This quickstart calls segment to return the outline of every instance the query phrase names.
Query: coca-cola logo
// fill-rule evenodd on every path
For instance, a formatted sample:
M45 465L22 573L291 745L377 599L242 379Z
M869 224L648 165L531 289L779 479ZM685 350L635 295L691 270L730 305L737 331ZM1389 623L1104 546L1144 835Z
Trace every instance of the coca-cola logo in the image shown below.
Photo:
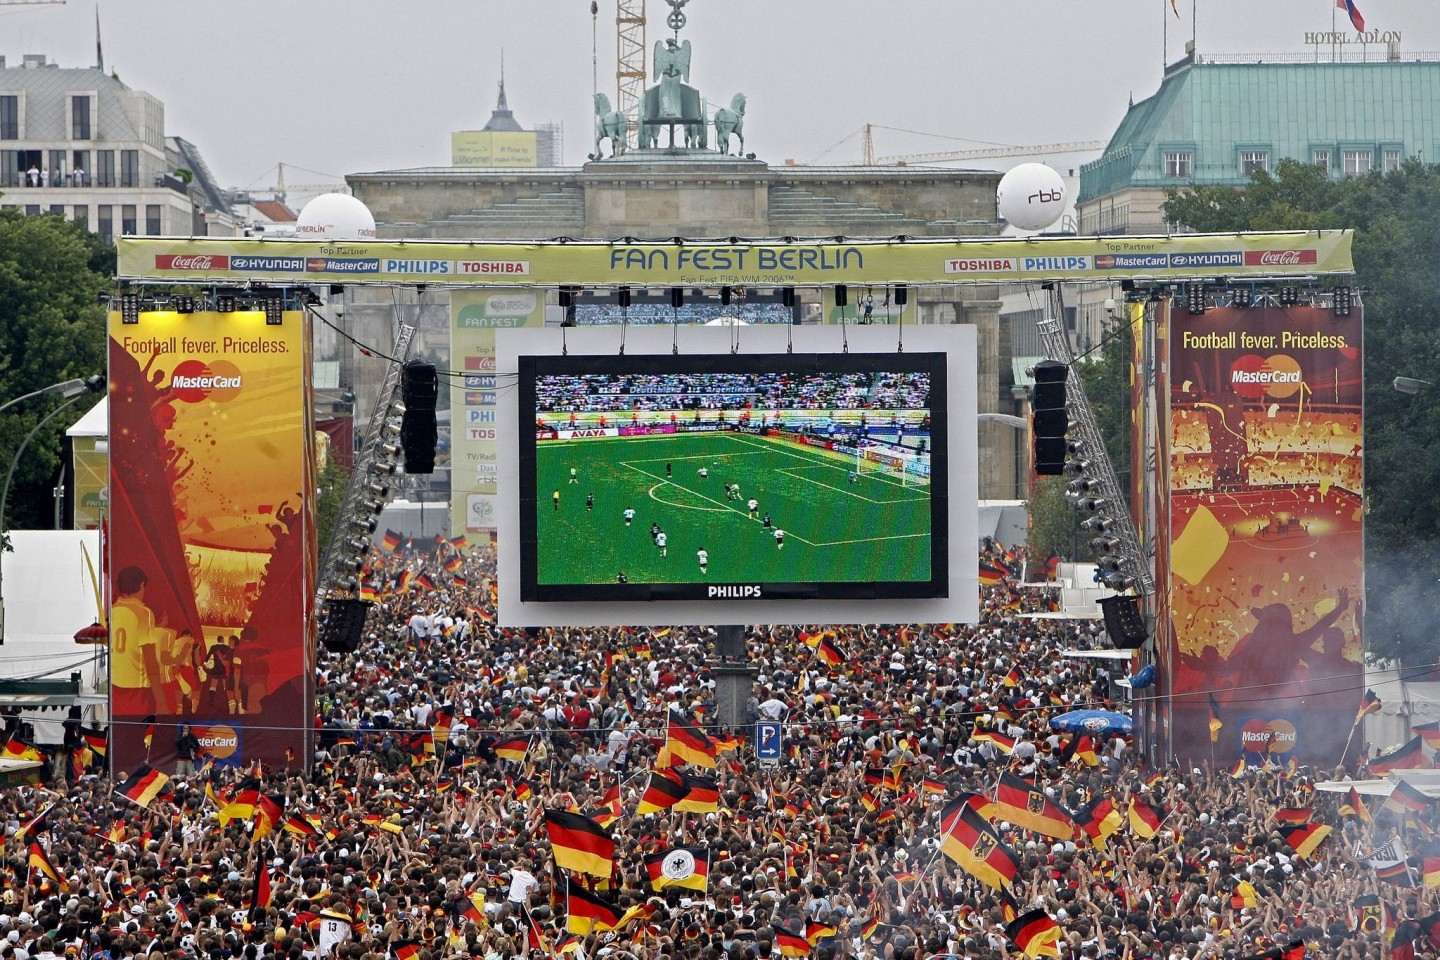
M230 259L228 255L198 254L157 254L155 258L156 268L162 270L188 271L203 272L207 271L226 270L230 269Z
M156 255L156 265L158 269L171 270L206 271L229 269L229 257L222 255L195 255Z
M1244 256L1246 266L1265 266L1269 267L1286 266L1295 266L1318 263L1318 252L1313 249L1304 249L1300 250L1247 251Z

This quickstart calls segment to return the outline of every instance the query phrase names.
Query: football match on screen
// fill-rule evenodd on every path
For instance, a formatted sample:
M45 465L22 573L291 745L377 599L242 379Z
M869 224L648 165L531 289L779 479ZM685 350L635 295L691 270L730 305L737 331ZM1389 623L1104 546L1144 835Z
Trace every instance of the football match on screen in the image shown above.
M535 580L542 595L564 586L607 585L631 596L734 598L797 595L784 586L930 584L934 578L932 470L935 464L931 370L927 362L900 365L893 355L850 358L843 370L785 369L787 356L768 357L769 370L536 373L534 383Z

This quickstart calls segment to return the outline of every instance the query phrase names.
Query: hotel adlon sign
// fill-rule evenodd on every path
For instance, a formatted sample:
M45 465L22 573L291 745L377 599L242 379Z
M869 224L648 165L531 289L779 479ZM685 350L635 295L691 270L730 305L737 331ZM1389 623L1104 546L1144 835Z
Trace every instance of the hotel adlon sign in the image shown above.
M1307 31L1304 35L1304 43L1308 45L1319 45L1323 46L1352 44L1398 44L1402 42L1402 31L1392 31L1368 30L1351 32L1337 31Z

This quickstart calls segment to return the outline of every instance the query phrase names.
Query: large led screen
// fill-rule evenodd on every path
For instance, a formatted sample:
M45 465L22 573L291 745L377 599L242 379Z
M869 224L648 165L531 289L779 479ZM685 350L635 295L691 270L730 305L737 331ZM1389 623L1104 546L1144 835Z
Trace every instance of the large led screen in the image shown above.
M630 605L632 622L645 622L645 602L734 601L856 601L948 598L951 588L951 459L950 358L944 350L853 350L832 352L529 353L516 356L518 598L528 606L588 602Z

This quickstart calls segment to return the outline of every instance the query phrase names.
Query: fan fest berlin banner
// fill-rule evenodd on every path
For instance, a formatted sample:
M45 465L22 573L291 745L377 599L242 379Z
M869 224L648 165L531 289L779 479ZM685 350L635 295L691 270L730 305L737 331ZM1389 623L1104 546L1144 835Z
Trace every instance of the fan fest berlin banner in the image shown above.
M129 326L114 312L109 320L110 522L108 565L111 637L112 770L127 771L144 761L169 772L175 758L180 724L190 724L205 753L221 765L302 763L308 748L313 643L310 635L316 556L312 508L314 442L308 376L308 338L303 313L286 312L280 326L267 325L262 311L227 313L144 312ZM147 716L157 717L150 749L143 744Z
M1242 754L1250 765L1270 760L1334 765L1340 758L1362 689L1363 527L1362 318L1358 305L1348 318L1317 307L1212 309L1196 317L1175 309L1158 343L1169 359L1158 397L1168 453L1157 472L1168 495L1167 550L1156 550L1160 591L1168 586L1174 754L1197 761L1211 756L1207 694L1214 693L1224 727L1213 750L1216 761L1226 765Z

